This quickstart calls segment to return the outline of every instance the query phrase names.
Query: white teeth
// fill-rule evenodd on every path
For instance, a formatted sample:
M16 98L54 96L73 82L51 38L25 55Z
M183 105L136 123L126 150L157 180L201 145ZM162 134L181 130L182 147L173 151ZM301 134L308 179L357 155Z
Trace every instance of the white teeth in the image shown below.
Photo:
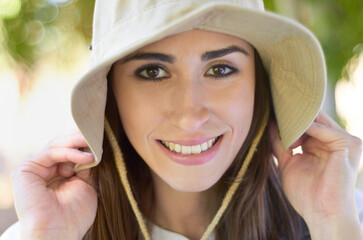
M191 154L192 151L191 146L182 146L181 149L181 153L184 154Z
M181 146L179 144L175 144L174 148L175 152L180 153L181 150Z
M213 138L199 145L187 146L185 146L178 144L170 142L162 141L162 144L166 147L171 151L172 151L183 154L198 154L202 152L207 150L212 147L217 140L217 138Z
M191 151L194 155L195 154L201 153L201 146L200 145L196 145L191 147Z
M174 143L169 143L169 149L172 151L174 151Z
M201 151L204 151L208 149L208 144L209 143L205 142L201 144Z

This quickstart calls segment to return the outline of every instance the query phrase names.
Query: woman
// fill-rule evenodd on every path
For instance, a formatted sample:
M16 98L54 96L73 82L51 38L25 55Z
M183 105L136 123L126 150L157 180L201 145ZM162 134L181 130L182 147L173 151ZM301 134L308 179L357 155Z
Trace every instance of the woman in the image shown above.
M327 116L319 112L325 89L325 66L320 47L311 33L297 23L264 11L262 2L256 0L234 1L114 1L106 3L96 2L95 10L91 68L74 89L72 101L73 114L81 132L54 139L41 153L13 171L15 202L20 224L13 228L25 239L280 239L334 239L363 239L363 233L359 223L357 206L354 197L354 188L361 151L361 141L346 132ZM292 149L301 145L303 154L292 154Z

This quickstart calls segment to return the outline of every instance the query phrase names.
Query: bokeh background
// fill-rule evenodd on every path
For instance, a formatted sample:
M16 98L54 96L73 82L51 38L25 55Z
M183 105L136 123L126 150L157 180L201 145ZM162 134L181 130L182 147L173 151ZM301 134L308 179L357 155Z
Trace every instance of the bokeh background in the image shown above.
M87 69L89 56L88 46L90 45L92 33L92 14L95 0L0 0L0 235L9 226L17 220L13 204L11 185L9 176L11 169L39 151L51 139L57 135L76 128L70 112L70 95L72 86ZM322 44L327 61L329 86L323 109L352 134L363 138L363 5L361 0L265 0L266 9L295 19L313 31ZM363 189L363 178L360 173L356 187Z

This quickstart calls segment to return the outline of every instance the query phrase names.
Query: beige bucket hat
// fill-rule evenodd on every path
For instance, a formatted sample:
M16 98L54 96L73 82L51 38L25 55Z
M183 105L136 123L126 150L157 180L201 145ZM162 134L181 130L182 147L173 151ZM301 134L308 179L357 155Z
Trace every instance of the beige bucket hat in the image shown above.
M96 0L94 18L91 60L89 70L79 81L73 89L72 98L72 113L75 121L95 156L95 163L78 167L78 170L95 166L100 162L102 155L102 145L104 129L104 115L106 102L107 84L107 75L113 63L142 47L170 35L194 29L198 29L218 32L240 37L253 45L260 55L264 66L270 76L273 103L279 131L283 146L286 149L301 136L313 121L320 109L325 94L326 76L325 62L321 47L314 35L307 29L297 22L270 12L264 11L263 0L121 0L110 0L104 1Z

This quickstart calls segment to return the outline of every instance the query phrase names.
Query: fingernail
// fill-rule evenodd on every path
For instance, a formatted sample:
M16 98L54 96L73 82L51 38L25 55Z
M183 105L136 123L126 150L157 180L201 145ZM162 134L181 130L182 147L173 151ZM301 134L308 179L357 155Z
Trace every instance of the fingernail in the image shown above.
M82 152L85 156L89 157L93 156L91 157L94 157L93 153L89 152Z

